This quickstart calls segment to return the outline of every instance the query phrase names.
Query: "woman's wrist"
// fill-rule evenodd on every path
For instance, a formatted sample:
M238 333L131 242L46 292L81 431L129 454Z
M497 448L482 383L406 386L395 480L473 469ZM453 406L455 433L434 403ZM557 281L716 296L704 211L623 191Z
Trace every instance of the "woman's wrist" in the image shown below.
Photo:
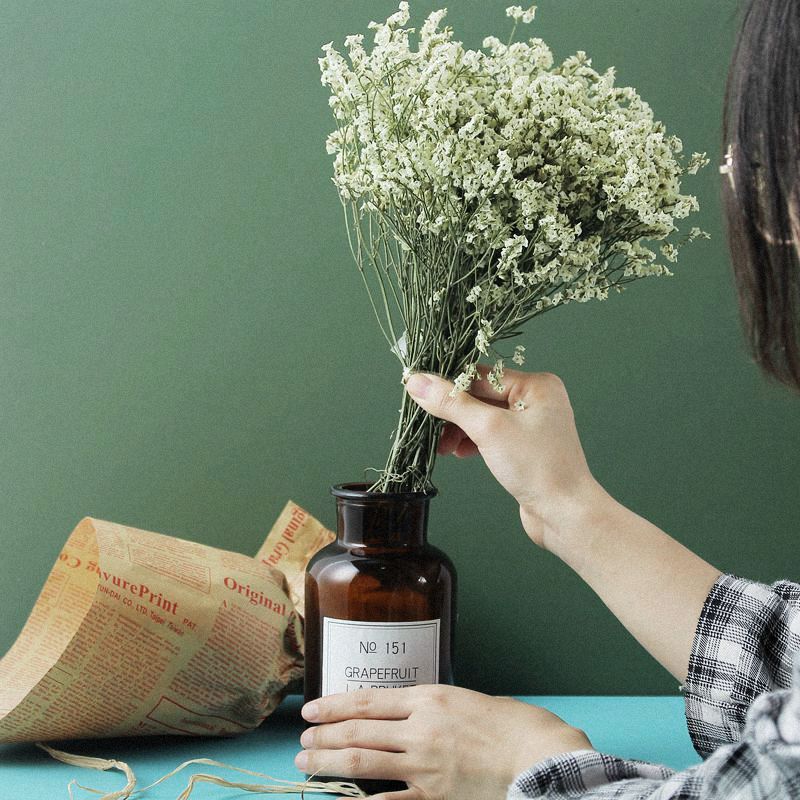
M592 546L595 537L601 535L613 527L612 517L620 509L619 503L591 476L585 483L568 494L544 503L538 503L535 508L520 506L520 514L526 531L539 546L557 556L575 570L580 571L581 563ZM541 533L535 538L533 532L537 528Z
M538 765L550 758L580 751L594 750L591 743L584 731L570 726L565 726L565 730L559 731L558 741L543 742L536 747L528 751L521 749L513 763L511 771L512 775L510 783L517 779L520 775L533 769Z

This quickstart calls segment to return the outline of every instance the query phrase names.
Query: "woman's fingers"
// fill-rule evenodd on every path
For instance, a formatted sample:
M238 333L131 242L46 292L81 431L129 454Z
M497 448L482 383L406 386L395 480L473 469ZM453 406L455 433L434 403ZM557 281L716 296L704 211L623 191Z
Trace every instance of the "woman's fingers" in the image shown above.
M497 391L487 379L487 375L492 369L486 365L478 364L477 369L480 378L473 380L469 390L470 394L480 399L508 408L508 397L511 386L514 384L513 377L517 374L523 374L510 370L506 370L503 378L500 382L503 388L502 391Z
M416 788L411 788L400 791L376 794L370 796L369 800L425 800L426 795Z
M494 414L501 414L501 411L463 391L458 392L454 391L454 384L438 376L429 374L415 373L406 381L406 389L414 400L425 410L437 417L454 423L473 439L479 438Z
M315 700L305 705L300 711L305 720L316 723L326 723L354 719L372 719L395 720L408 718L412 710L412 691L415 687L391 689L361 689L351 692L329 695Z
M393 720L374 720L355 719L340 722L318 725L304 731L300 738L301 745L308 749L327 749L362 748L392 752L402 752L406 749L403 721Z
M404 775L408 774L409 765L405 754L357 748L347 748L328 750L303 750L295 758L295 766L308 774L331 775L346 778L371 778L389 780L402 780Z
M465 437L461 441L453 451L454 455L459 458L470 457L479 454L479 449L469 438Z
M478 365L477 370L480 378L473 381L469 390L473 396L493 405L498 405L507 409L520 399L525 399L529 391L532 381L536 380L535 376L542 373L529 373L511 369L506 369L500 382L503 390L498 392L492 384L488 381L487 376L492 369L486 365Z
M443 427L437 451L438 455L448 455L454 452L461 442L466 438L466 434L454 423L446 422Z

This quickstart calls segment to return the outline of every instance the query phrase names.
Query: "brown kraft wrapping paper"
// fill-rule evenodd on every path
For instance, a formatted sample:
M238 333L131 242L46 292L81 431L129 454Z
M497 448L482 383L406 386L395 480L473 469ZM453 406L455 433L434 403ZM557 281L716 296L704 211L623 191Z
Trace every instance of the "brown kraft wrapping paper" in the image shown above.
M279 569L286 575L290 597L300 615L304 617L305 570L312 555L335 539L336 535L325 527L312 516L289 500L269 535L256 555L256 559L265 565Z
M290 684L302 677L302 590L297 594L308 559L335 536L290 501L255 558L180 539L87 517L81 521L68 538L18 639L0 662L0 742L11 742L154 734L231 735L256 728L279 704Z

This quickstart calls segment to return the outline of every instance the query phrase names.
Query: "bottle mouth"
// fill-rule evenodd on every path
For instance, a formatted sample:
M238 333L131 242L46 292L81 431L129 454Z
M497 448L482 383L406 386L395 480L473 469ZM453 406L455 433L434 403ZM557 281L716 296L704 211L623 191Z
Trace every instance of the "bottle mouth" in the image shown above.
M393 492L385 493L368 491L370 483L345 483L333 485L329 491L334 497L346 499L377 502L391 500L410 502L430 499L438 494L438 490L434 487L425 492Z

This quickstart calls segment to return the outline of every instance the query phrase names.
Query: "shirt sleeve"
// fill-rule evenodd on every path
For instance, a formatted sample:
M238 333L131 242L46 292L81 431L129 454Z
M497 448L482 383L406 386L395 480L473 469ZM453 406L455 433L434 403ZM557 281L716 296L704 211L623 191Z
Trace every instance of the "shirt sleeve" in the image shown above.
M680 772L675 772L664 767L639 761L627 760L589 750L577 751L556 756L541 762L519 776L508 789L507 800L538 798L545 800L564 800L578 798L589 800L727 800L737 797L759 800L800 797L800 658L795 663L791 688L763 694L750 706L740 740L717 748L705 762Z
M728 575L721 575L710 590L698 621L684 687L687 724L695 748L702 757L709 756L719 745L740 741L748 709L760 694L790 687L792 676L792 656L800 647L800 585L783 580L770 586Z

